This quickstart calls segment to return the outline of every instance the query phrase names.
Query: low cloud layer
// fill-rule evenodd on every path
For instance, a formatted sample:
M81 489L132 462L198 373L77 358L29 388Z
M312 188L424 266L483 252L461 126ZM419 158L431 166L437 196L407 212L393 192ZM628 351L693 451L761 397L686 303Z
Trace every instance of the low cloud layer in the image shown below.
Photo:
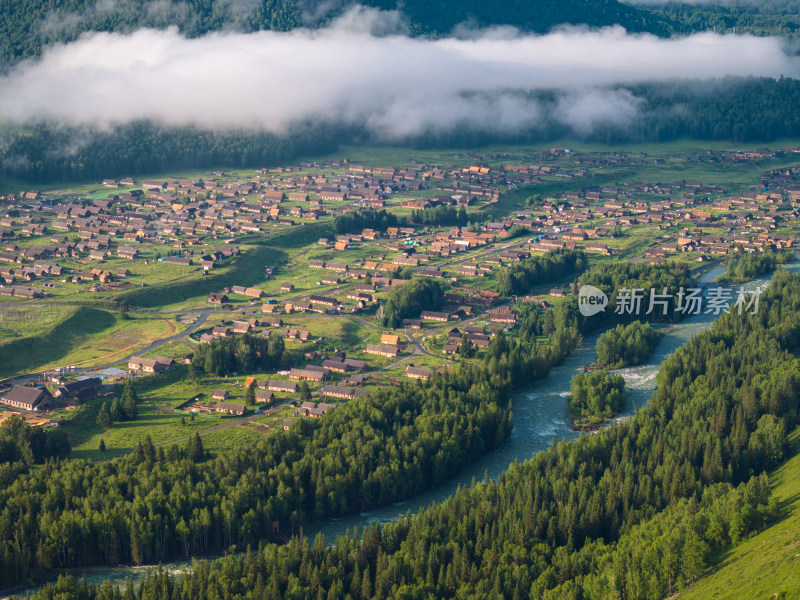
M472 33L468 36L435 40L407 37L400 15L361 9L347 13L325 29L286 32L219 33L186 40L175 30L140 30L130 34L91 33L72 43L49 48L39 60L24 62L0 80L0 120L19 122L48 119L60 122L105 125L147 118L167 125L194 125L213 128L260 128L282 134L295 123L320 120L364 124L374 136L390 140L431 131L443 131L465 123L489 131L509 132L537 126L543 109L528 93L540 89L560 90L556 107L549 116L584 132L602 122L623 125L635 116L639 103L629 92L606 89L613 84L663 80L717 78L727 76L798 76L798 64L784 54L779 39L705 34L664 40L650 35L630 35L620 28L596 30L567 29L540 36L528 36L503 28Z

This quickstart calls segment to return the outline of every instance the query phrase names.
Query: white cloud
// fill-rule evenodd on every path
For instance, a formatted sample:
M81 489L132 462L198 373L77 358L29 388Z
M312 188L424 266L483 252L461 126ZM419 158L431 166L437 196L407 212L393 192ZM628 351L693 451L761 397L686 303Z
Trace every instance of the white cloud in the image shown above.
M705 34L666 39L648 35L632 35L617 27L595 30L568 28L545 35L522 35L507 28L473 32L467 37L432 40L401 35L404 24L398 14L361 9L349 11L325 29L286 32L218 33L186 40L175 30L140 30L130 34L89 33L73 43L48 48L40 59L24 62L0 80L0 119L21 122L43 118L70 123L110 124L145 118L172 125L192 124L207 127L253 127L281 133L298 121L321 120L366 124L374 135L392 139L467 123L479 129L510 132L534 126L542 118L542 107L526 93L543 89L561 90L554 115L581 132L600 122L623 124L637 114L637 102L628 92L598 89L615 84L654 80L718 78L728 75L797 76L797 64L784 53L779 39Z

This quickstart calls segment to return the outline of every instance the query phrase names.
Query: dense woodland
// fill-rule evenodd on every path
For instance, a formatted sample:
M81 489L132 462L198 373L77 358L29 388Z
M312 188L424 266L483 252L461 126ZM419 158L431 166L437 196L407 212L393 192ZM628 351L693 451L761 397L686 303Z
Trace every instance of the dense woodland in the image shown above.
M72 41L85 31L128 32L143 27L163 29L175 25L184 36L195 37L222 29L245 31L271 30L286 31L302 25L302 18L296 2L292 0L265 0L249 3L219 2L212 0L167 0L163 2L147 2L140 0L117 0L113 3L93 0L5 0L0 15L0 66L7 65L24 58L38 56L44 46L55 43Z
M274 331L267 337L246 334L237 336L215 339L208 343L197 345L190 366L190 376L195 377L202 375L221 377L235 372L240 373L262 372L285 369L291 366L292 356L286 349L283 338L278 332Z
M596 347L599 364L613 368L617 368L641 364L649 359L664 334L653 328L649 323L643 323L637 320L625 326L621 324L603 333L598 339Z
M25 465L40 464L51 458L66 457L70 452L70 445L65 433L57 429L45 430L40 427L31 427L21 418L14 416L5 420L0 427L0 470L9 463L19 463Z
M341 537L330 548L323 539L294 538L288 543L196 565L189 575L179 577L157 571L148 576L139 592L83 584L66 578L36 594L34 598L232 598L473 598L482 597L575 599L628 598L633 600L668 596L707 569L713 553L742 540L780 515L780 507L771 497L765 471L785 460L787 432L798 424L797 394L800 389L800 361L792 354L800 348L800 337L786 335L787 324L797 332L800 310L800 277L780 272L762 298L762 308L757 315L724 314L710 329L697 335L663 363L652 402L631 419L572 442L561 442L521 464L515 462L498 480L476 483L417 515Z
M322 125L310 130L298 130L283 138L260 131L211 131L192 128L167 128L147 122L135 122L102 131L86 127L71 127L45 124L21 127L8 125L0 128L0 172L3 176L37 183L57 181L97 180L134 174L164 172L169 170L211 167L251 167L283 164L298 156L326 153L335 150L337 134Z
M654 12L661 15L670 22L675 31L681 33L710 30L720 33L752 33L758 35L782 36L791 38L796 37L800 28L800 3L796 0L727 0L715 3L698 1L696 3L672 2L651 8Z
M387 228L397 226L405 223L401 223L397 216L384 210L377 211L373 209L359 209L359 210L337 215L334 219L334 229L337 234L351 234L360 233L365 229L372 229L376 231L385 232Z
M195 37L220 30L250 32L264 30L288 31L297 27L323 25L350 6L357 4L395 11L398 3L388 0L359 0L335 4L314 0L264 0L260 2L224 2L209 0L166 0L162 2L144 2L140 0L118 0L111 2L96 0L6 0L0 15L0 69L22 59L38 56L44 47L53 43L74 41L84 31L126 32L145 27L162 29L174 25L186 37ZM799 3L795 0L768 0L712 3L699 1L694 6L682 2L656 6L637 6L612 0L539 0L534 3L517 0L500 3L448 0L432 5L421 0L408 0L401 5L414 34L449 34L458 24L469 23L473 26L512 25L524 31L545 32L560 24L583 24L595 27L619 24L631 31L663 35L707 30L751 32L761 35L796 35L800 22L798 15Z
M279 521L287 535L295 532L308 517L334 516L364 510L413 495L453 474L465 463L500 444L510 431L510 417L503 389L490 385L488 374L471 370L445 376L425 385L403 385L340 406L324 419L301 419L287 432L279 432L254 445L199 463L189 458L189 449L145 447L124 458L97 464L82 460L48 463L39 470L27 470L2 482L0 494L0 578L5 586L19 583L44 568L121 562L154 563L172 556L187 556L255 543L271 536L273 521Z
M0 69L22 59L38 56L46 45L75 40L81 33L89 31L125 32L144 27L163 29L173 25L186 37L195 37L216 31L235 31L250 32L262 30L287 31L298 27L323 25L355 3L387 10L396 10L398 5L391 0L356 0L352 2L326 3L319 0L264 0L260 2L225 2L210 0L165 0L161 2L146 2L139 0L118 0L111 2L96 0L6 0L0 15ZM432 5L421 0L407 0L402 6L413 34L446 35L460 24L468 23L472 26L511 25L524 31L545 32L560 24L583 24L594 27L619 24L631 31L663 35L707 30L749 32L761 35L795 36L800 25L797 0L770 0L687 4L682 2L656 6L637 6L612 0L539 0L535 3L517 0L500 3L448 0Z
M443 289L439 282L430 278L418 278L399 286L393 287L389 292L386 303L380 307L383 312L382 323L385 327L399 328L402 319L418 317L423 310L435 311L442 307Z
M397 11L397 3L389 0L355 0L351 2L327 3L317 0L263 0L259 2L224 2L209 0L166 0L162 2L146 2L139 0L117 0L112 3L98 0L5 0L0 17L0 66L40 54L44 46L58 42L74 41L84 31L126 32L143 27L163 29L175 25L184 36L193 37L220 30L249 32L261 30L285 31L305 25L324 25L331 17L356 4ZM475 0L462 1L448 0L432 5L421 0L407 0L402 7L409 20L412 31L418 34L447 34L458 24L470 22L477 26L508 24L529 31L544 32L556 25L566 23L600 26L618 23L633 31L649 31L665 35L669 29L663 16L612 0L543 0L533 3L517 0L501 3L482 3Z
M688 289L694 284L688 265L671 261L665 264L652 266L627 262L608 263L595 266L578 278L578 286L591 285L605 292L609 299L609 304L604 311L590 317L581 317L581 332L586 333L615 324L626 323L639 319L646 319L656 321L675 321L680 319L682 315L677 309L677 296L667 306L667 315L662 315L663 307L655 305L653 311L648 315L650 291L652 287L659 295L666 287L667 293L676 294L680 288ZM633 312L617 312L618 297L623 289L642 289L644 296L639 307L634 307Z
M499 271L497 277L497 290L502 296L524 295L532 291L535 286L558 281L566 277L583 273L589 265L584 250L559 249L542 255L535 255L504 268Z
M591 420L609 418L620 412L625 406L625 382L623 376L611 374L608 370L597 370L590 373L580 373L574 376L571 381L571 392L567 400L568 411L574 416L587 418Z

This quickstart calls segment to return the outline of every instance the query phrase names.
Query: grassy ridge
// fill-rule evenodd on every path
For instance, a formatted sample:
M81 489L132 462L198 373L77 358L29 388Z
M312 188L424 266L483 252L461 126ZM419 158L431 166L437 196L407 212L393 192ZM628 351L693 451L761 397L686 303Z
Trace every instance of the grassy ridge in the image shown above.
M109 312L87 307L80 307L67 318L48 330L40 334L16 339L0 346L0 376L8 376L33 366L48 363L66 356L87 337L100 333L112 327L116 322L116 316Z
M329 237L333 235L333 227L331 221L310 224L306 223L299 227L285 228L281 228L271 235L268 234L266 238L262 238L263 241L254 241L251 243L263 243L274 248L287 249L295 249L304 247L315 242L320 238L325 237Z
M37 334L18 338L0 344L0 377L7 377L12 375L55 367L66 364L78 364L84 362L97 364L97 360L110 362L157 338L167 335L177 328L165 320L148 316L137 316L126 320L116 313L89 307L79 307L67 318L50 328Z
M0 349L4 345L18 339L40 335L45 333L60 323L74 315L77 309L73 306L27 302L11 302L0 303Z
M682 600L749 600L759 598L770 598L789 599L800 598L800 515L800 428L791 435L794 456L770 475L773 493L780 503L784 517L766 530L738 545L726 553L718 567L676 597Z
M231 267L219 269L216 274L204 276L194 271L179 279L144 288L135 289L118 296L119 300L128 302L131 306L148 307L165 306L220 291L225 287L236 285L250 286L264 281L264 266L274 266L286 258L286 254L279 249L257 246L244 252Z

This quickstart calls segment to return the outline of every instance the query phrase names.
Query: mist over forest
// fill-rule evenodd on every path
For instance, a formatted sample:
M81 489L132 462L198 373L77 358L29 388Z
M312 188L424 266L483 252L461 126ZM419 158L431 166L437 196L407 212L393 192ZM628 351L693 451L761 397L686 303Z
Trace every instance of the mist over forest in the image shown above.
M420 5L409 3L400 11L388 6L305 1L261 3L244 0L211 3L119 0L75 1L53 9L35 3L26 14L15 4L3 15L0 30L10 30L19 19L33 19L34 35L15 43L13 34L5 38L0 79L0 165L6 176L35 181L49 181L207 165L260 166L291 157L328 151L343 143L431 146L543 141L566 137L610 143L625 141L665 141L682 137L753 142L797 135L795 81L800 67L792 43L781 36L703 32L666 35L672 21L651 11L613 2L573 1L572 23L552 24L567 17L543 1L536 22L525 20L531 8L511 18L501 10L485 20L476 6L463 5L464 19L446 25L419 13Z

